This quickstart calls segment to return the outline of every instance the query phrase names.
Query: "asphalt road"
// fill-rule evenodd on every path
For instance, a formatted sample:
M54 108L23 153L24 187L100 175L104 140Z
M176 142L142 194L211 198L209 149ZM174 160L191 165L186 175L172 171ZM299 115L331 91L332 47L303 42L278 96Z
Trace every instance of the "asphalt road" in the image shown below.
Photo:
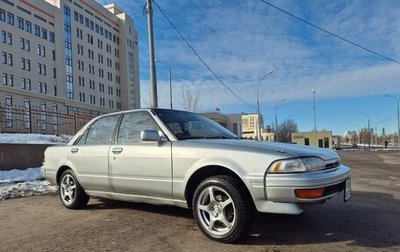
M344 164L352 167L352 179L353 195L349 202L343 204L343 197L339 196L318 207L310 209L303 214L298 216L259 214L248 238L240 243L234 245L217 243L205 238L197 228L189 210L174 207L156 206L91 199L86 210L69 210L63 207L56 195L35 196L0 202L0 251L179 251L387 251L400 251L400 153L392 152L341 152L340 155Z

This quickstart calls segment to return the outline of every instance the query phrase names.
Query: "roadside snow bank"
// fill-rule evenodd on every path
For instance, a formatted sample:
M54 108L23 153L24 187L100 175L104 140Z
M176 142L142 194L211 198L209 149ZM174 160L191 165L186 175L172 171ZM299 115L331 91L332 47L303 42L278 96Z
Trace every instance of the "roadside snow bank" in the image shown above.
M1 133L0 136L0 143L26 144L64 144L68 142L71 137L66 135L60 136L51 135L37 134L19 134Z
M21 197L37 195L52 192L57 192L58 188L57 186L51 186L48 181L45 180L44 181L39 168L31 168L24 170L20 170L0 171L0 201L10 199Z
M57 192L58 188L57 186L50 186L48 181L35 181L31 182L24 182L15 184L11 184L1 185L0 183L0 201L9 199L13 199L21 197L31 196L43 194L51 192Z
M7 171L0 171L0 184L3 183L24 182L31 181L40 180L43 178L40 171L40 168L29 168L25 170L19 170L15 169Z

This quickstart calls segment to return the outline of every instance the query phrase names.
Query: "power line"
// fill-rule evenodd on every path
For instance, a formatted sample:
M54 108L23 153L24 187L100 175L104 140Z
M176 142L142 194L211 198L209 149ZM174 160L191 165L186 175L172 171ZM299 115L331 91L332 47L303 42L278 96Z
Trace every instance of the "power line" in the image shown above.
M396 114L395 112L392 116L384 120L377 122L374 123L376 124L380 124L384 123L388 121L391 121L395 119Z
M382 54L367 48L361 45L351 41L341 36L329 31L314 24L291 13L287 11L264 0L259 0L262 2L286 14L296 19L313 27L334 37L361 49L373 54L390 61L400 64L400 61L394 59L386 56Z
M174 24L171 20L161 8L157 3L157 2L153 0L153 2L157 7L161 13L165 18L168 22L178 34L179 36L186 44L192 51L202 63L223 86L243 103L248 106L252 108L256 108L255 107L251 105L244 100L229 87L211 68L199 54L186 39Z

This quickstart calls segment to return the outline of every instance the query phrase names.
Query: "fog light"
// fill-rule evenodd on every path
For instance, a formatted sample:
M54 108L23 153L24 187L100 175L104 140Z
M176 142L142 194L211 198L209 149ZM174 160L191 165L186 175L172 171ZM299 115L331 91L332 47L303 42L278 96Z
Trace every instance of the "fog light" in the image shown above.
M324 188L319 188L315 189L296 189L295 191L296 197L301 198L309 199L318 198L322 196L324 192Z

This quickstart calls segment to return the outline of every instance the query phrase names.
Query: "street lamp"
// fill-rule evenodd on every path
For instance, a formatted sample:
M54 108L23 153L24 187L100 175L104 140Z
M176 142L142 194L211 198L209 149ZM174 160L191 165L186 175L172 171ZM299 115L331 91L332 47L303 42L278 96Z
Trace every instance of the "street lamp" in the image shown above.
M259 88L261 83L266 77L268 75L273 73L273 70L268 71L265 75L261 77L258 83L257 90L257 107L258 125L258 132L257 137L259 142L261 139L261 118L259 102Z
M369 147L371 146L372 136L372 135L370 132L370 117L373 115L377 114L379 112L369 113L365 113L359 112L359 114L367 116L368 120L368 133L370 133L371 135L369 141Z
M173 109L172 102L172 77L171 68L170 64L166 64L168 65L169 77L169 85L170 101L170 107L171 111ZM164 63L156 59L156 62L159 63L164 64Z
M398 149L400 149L400 112L399 108L400 98L395 96L389 95L386 94L385 97L393 98L397 100L397 113L398 129L398 136L397 134L398 140Z
M279 141L278 126L277 111L277 109L280 103L285 101L288 99L283 99L281 100L276 104L275 109L275 118L276 134L276 139L277 143Z

